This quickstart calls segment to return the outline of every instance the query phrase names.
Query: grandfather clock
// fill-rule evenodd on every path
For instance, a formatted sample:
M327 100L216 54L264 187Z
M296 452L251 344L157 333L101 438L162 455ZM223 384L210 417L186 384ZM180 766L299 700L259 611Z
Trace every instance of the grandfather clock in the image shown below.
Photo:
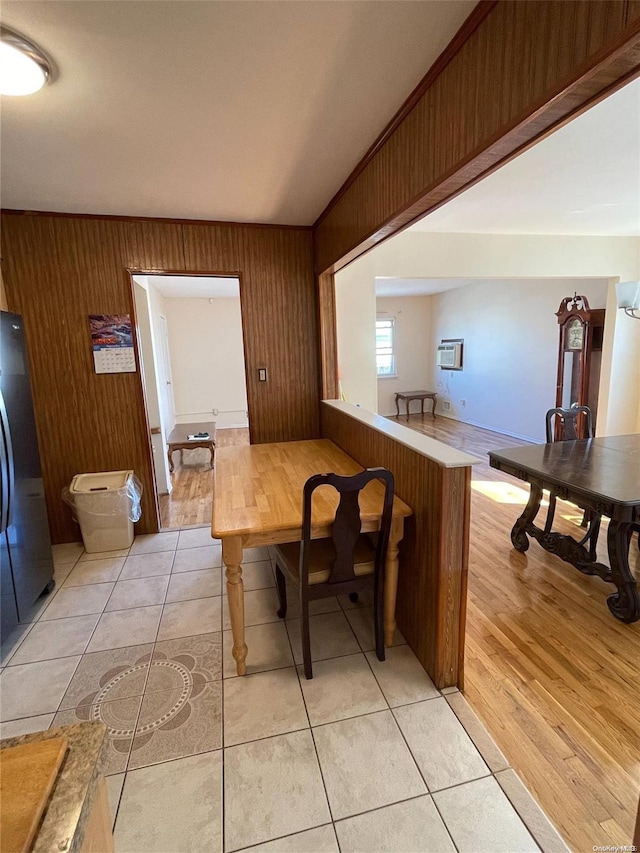
M601 362L605 309L591 309L586 297L575 293L573 297L567 297L563 299L557 312L559 327L559 349L556 396L556 407L569 408L573 405L588 406L592 412L594 425L596 420ZM579 437L587 438L583 432L585 424L578 422Z

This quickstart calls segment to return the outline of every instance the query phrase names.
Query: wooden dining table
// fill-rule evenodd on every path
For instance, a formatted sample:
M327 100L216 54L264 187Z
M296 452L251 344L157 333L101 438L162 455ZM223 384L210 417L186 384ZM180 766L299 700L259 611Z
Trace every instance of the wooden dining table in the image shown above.
M516 447L489 452L490 466L530 483L530 495L527 505L511 531L512 544L517 551L527 552L530 536L547 551L569 563L584 574L597 576L616 587L617 592L607 598L607 604L614 617L628 624L640 620L640 596L634 576L629 566L629 550L632 536L640 527L640 433ZM547 530L534 523L540 508L544 489L552 490L560 499L569 501L596 515L608 517L607 542L609 565L598 561L594 547L585 548L587 537L599 535L597 525L579 542L572 536Z
M212 537L222 539L222 557L226 569L227 595L233 640L233 654L239 675L245 675L248 650L245 639L242 563L243 549L299 541L302 534L303 487L307 479L316 473L356 474L364 468L329 439L224 447L217 450L213 494ZM396 496L394 500L391 530L385 569L384 610L385 645L391 645L395 629L395 610L398 576L398 553L404 530L404 519L412 514L411 508ZM339 495L331 486L320 486L314 494L312 512L312 538L330 537ZM372 481L360 493L360 513L363 533L379 530L384 490L380 481Z

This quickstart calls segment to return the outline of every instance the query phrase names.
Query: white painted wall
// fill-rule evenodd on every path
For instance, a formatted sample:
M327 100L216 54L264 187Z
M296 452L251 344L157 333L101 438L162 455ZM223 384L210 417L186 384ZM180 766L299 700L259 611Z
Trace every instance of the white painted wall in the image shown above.
M640 241L638 239L636 249L636 279L640 280ZM640 327L633 327L639 329L636 333L638 336L638 342L637 346L638 352L637 362L639 379L640 377ZM639 394L636 424L636 432L640 432L640 396ZM640 326L640 320L635 320ZM618 314L623 313L618 310ZM626 319L632 319L631 317Z
M432 277L504 279L527 277L534 279L570 277L610 279L608 295L597 430L599 434L620 434L637 431L640 420L637 396L640 371L640 321L629 319L615 307L615 280L638 280L640 276L640 240L636 237L600 237L458 234L403 232L351 264L336 276L337 313L339 361L348 398L372 408L375 375L370 307L374 299L376 276L408 278ZM513 306L513 320L520 316L517 306Z
M246 414L247 403L240 301L239 297L206 299L200 298L178 298L166 297L164 303L169 332L169 341L176 419L177 423L216 421L218 428L248 425ZM218 409L218 414L213 416L212 409Z
M408 296L406 297L379 297L376 301L377 315L395 317L396 378L382 378L377 380L378 392L377 410L381 415L396 414L395 392L425 389L434 390L432 374L433 351L431 331L431 301L433 297L427 296ZM430 411L430 404L428 400L424 407ZM415 402L412 405L412 412L419 405ZM401 413L405 410L402 402Z
M361 262L355 262L337 273L335 278L338 367L342 391L347 401L373 412L377 412L377 377L375 359L375 331L376 303L374 274L361 266Z
M576 290L587 297L592 308L605 308L608 280L577 280L553 279L519 280L487 280L432 296L432 332L434 344L431 360L430 382L439 393L439 401L450 400L452 407L451 416L476 425L535 441L545 441L544 413L555 405L559 332L555 314L562 299ZM435 363L435 348L442 338L464 338L463 371L442 371Z

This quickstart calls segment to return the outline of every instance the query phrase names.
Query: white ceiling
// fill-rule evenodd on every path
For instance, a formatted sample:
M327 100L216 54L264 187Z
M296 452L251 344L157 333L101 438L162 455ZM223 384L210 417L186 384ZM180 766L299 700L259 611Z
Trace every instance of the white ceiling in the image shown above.
M224 298L239 297L239 278L229 277L183 276L171 275L147 275L143 277L150 286L155 287L163 296L171 298ZM134 276L134 280L138 280L139 276Z
M640 79L609 97L412 227L413 231L519 234L545 234L630 236L640 234Z
M58 65L58 79L34 96L2 99L2 206L10 208L299 224L312 223L472 10L476 0L359 0L287 2L199 0L4 0L1 21L37 43Z
M484 279L480 278L408 278L375 277L375 289L376 297L392 297L432 295L478 283ZM569 290L577 290L585 283L585 278L568 278L554 279L560 286ZM526 285L530 283L530 279L525 278L503 279L515 285ZM593 281L598 281L607 284L607 279L594 278Z
M431 295L475 283L478 279L471 279L453 278L449 279L435 278L409 278L375 277L375 292L377 297Z

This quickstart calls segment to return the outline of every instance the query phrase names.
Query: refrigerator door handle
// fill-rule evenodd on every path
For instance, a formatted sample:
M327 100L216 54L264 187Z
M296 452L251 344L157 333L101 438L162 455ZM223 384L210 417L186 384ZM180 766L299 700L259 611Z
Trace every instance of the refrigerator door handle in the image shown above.
M5 531L11 522L11 508L15 477L12 445L8 419L3 396L0 390L0 453L1 475L0 533Z

